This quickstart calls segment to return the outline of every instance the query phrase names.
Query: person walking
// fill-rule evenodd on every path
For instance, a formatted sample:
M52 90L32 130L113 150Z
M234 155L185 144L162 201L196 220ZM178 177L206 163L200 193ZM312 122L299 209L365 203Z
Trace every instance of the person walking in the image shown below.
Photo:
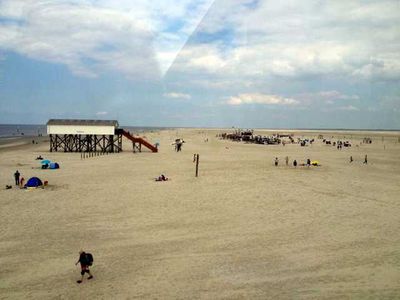
M287 156L286 155L285 160L286 166L288 166L289 162L289 157Z
M293 163L293 165L296 169L297 165L297 160L294 160Z
M93 278L93 276L90 271L89 269L89 265L90 267L92 263L92 257L89 253L85 253L82 249L79 253L79 258L77 262L75 264L76 266L79 262L81 266L81 279L76 281L78 282L76 283L82 283L84 276L85 273L88 273L89 277L87 279L89 280Z
M368 163L368 159L366 154L364 160L364 164L367 164Z
M353 158L354 157L350 156L350 161L348 162L352 163L353 162Z
M16 185L18 186L20 182L19 178L20 180L20 174L18 170L16 170L16 172L14 174L15 181L15 185Z

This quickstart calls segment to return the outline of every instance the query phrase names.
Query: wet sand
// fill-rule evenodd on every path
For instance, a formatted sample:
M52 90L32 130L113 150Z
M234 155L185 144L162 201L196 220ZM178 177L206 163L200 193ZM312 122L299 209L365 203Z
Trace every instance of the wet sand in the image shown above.
M215 134L228 130L181 129L146 133L147 140L160 142L160 153L131 153L132 145L124 138L124 153L93 157L82 160L79 153L49 153L45 136L37 145L27 144L0 148L0 298L21 299L87 298L98 299L382 299L398 299L400 295L400 183L400 148L398 132L321 132L326 138L352 141L353 147L339 150L317 139L313 145L301 148L298 144L270 146L241 143L216 139ZM33 175L50 182L48 188L35 190L5 189L5 184L13 184L13 174L17 168L26 180ZM93 280L77 284L80 270L75 264L80 248L94 254ZM303 164L307 158L320 161L321 167L299 167L285 166L285 155ZM42 170L35 158L40 155L60 164L60 170ZM174 152L172 144L176 137L186 140L181 153ZM316 138L319 133L315 131L293 131L296 137ZM200 176L195 178L194 152L200 154ZM170 178L169 182L155 182L154 178L163 173ZM373 144L360 144L362 137L372 137ZM362 163L366 153L369 159L367 165ZM275 157L280 159L279 167L274 166ZM354 163L348 163L351 155Z

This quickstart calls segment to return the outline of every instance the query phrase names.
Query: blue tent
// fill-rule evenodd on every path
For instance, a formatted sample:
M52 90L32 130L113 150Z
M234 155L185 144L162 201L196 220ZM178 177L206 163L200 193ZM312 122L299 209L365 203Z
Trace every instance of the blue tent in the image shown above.
M59 169L59 164L57 163L50 163L49 168L52 169Z
M25 187L35 187L42 186L43 184L41 180L40 179L36 177L33 177L29 179L25 185Z

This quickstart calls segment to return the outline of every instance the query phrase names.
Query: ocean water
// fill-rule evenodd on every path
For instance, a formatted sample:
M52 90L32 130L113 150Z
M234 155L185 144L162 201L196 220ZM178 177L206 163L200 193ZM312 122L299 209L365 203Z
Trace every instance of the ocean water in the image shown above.
M0 138L17 137L25 137L23 136L32 137L42 135L46 135L46 125L18 125L0 124Z

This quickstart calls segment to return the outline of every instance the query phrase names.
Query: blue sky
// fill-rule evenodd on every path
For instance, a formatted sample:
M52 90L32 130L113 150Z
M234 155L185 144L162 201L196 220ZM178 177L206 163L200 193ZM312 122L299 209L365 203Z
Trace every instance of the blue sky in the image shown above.
M400 129L400 5L398 1L317 1L215 0L158 0L154 1L102 0L59 0L51 1L29 0L0 0L0 123L44 123L50 118L118 119L121 124L141 126L182 126L284 128L343 128Z

